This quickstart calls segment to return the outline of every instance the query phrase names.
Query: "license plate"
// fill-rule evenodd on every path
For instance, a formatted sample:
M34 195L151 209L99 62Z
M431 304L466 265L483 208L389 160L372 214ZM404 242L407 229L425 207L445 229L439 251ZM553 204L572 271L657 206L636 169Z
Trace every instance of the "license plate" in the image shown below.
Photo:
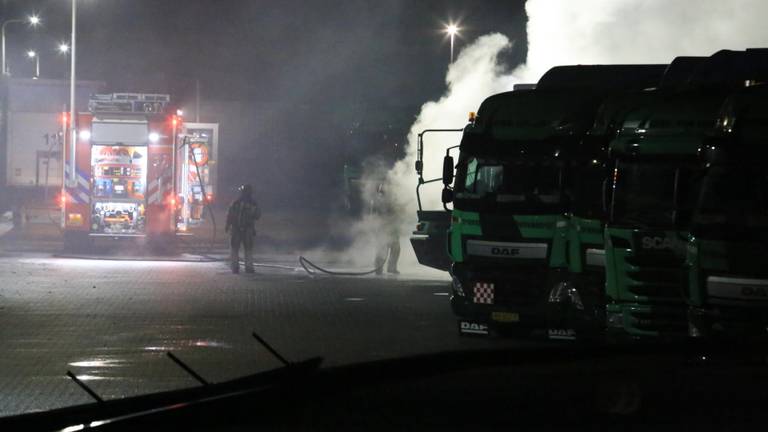
M519 322L520 318L518 313L506 312L491 312L491 318L493 321L500 322L508 323L513 322Z

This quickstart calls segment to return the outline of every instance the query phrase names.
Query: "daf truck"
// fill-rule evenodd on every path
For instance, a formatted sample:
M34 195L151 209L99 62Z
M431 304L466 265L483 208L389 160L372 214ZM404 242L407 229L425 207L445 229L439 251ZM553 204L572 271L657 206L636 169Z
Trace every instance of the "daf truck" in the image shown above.
M615 92L639 90L656 84L664 70L664 65L567 66L554 68L545 74L534 89L527 88L491 96L480 105L476 119L463 130L454 180L453 157L445 156L443 203L453 203L453 210L443 213L451 220L445 239L453 285L451 305L459 320L460 329L467 333L487 333L490 327L522 329L545 328L549 299L578 307L587 320L601 326L600 315L603 289L600 283L576 288L566 284L569 272L570 213L579 176L595 170L599 178L600 168L582 147L582 139L593 124L596 112L604 99ZM556 328L550 336L571 338L574 332ZM438 226L440 221L433 217L423 222Z
M700 338L713 337L742 338L768 336L768 268L765 264L768 256L768 173L765 169L765 161L768 154L765 141L768 136L768 86L762 84L744 88L729 97L721 109L713 136L705 142L699 152L704 164L700 190L694 211L686 255L689 300L688 315L690 336Z

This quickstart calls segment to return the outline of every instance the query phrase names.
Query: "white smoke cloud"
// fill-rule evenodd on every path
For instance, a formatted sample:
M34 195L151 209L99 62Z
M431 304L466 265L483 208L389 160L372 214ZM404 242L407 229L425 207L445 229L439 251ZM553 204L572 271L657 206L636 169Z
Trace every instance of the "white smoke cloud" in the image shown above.
M417 183L415 170L417 134L426 129L461 129L467 124L469 111L474 111L487 96L510 89L516 80L508 71L498 64L497 57L502 51L512 48L512 44L507 37L500 34L490 34L479 38L460 52L455 62L449 67L446 80L447 92L437 101L428 102L422 106L419 115L410 130L406 157L395 165L389 175L389 183L397 191L401 206L409 212L412 220L416 208L414 192ZM424 143L424 178L431 179L440 176L442 171L442 158L447 147L459 144L461 133L436 133L425 135ZM426 210L440 208L440 190L442 183L438 182L423 187L422 202ZM406 190L411 193L404 196Z
M659 0L529 0L525 6L528 17L527 33L529 42L525 76L536 79L552 66L564 64L633 63L669 63L675 56L690 55L707 56L721 49L742 50L746 48L766 46L768 42L768 27L764 24L768 3L764 0L685 0L681 1Z
M720 49L742 49L768 45L768 26L764 25L768 4L767 0L690 0L686 1L654 0L531 0L526 3L528 47L527 62L511 72L497 63L498 55L513 44L502 34L492 34L481 37L461 50L454 64L449 67L446 77L447 91L439 100L424 104L410 131L406 157L389 171L388 184L399 200L403 253L401 259L407 267L418 269L408 238L416 223L415 189L417 181L414 165L416 159L417 133L428 128L461 128L466 124L468 111L475 111L486 97L499 92L510 90L516 82L536 82L551 66L572 64L669 63L675 56L686 55L708 56ZM440 176L442 158L447 147L458 144L461 135L435 135L424 139L425 179ZM422 202L425 209L439 209L441 182L422 187ZM367 223L357 230L361 232L375 231L375 226ZM362 243L353 248L359 251Z

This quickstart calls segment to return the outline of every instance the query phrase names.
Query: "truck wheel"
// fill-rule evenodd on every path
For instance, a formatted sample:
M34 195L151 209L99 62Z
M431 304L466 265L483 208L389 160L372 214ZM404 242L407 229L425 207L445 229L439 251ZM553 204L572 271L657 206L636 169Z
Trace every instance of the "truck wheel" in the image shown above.
M165 235L161 235L147 240L146 245L148 248L150 253L160 255L175 255L178 251L176 235L170 234Z
M74 232L70 231L64 233L64 240L63 249L65 253L90 253L93 249L93 240L89 236L87 232Z

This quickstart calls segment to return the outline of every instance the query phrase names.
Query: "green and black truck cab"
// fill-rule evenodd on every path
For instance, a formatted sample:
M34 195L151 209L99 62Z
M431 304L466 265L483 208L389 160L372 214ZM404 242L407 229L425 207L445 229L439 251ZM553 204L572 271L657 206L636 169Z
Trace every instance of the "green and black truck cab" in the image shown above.
M768 171L764 168L768 151L765 140L768 136L768 86L762 84L745 88L733 94L723 105L714 135L700 150L704 165L699 195L694 212L688 244L686 262L689 278L689 334L694 337L714 337L743 338L768 336L768 238Z
M650 69L642 89L634 86L605 98L597 112L594 123L582 140L580 150L573 162L572 174L577 181L572 182L572 197L568 235L568 265L569 271L568 284L550 296L550 302L556 304L558 298L568 293L572 297L579 293L588 293L585 297L600 300L599 306L585 305L581 298L572 298L569 303L576 303L576 310L563 307L551 313L550 333L554 336L576 334L594 335L596 331L601 334L606 322L605 307L605 263L604 234L606 214L605 196L610 175L608 152L609 143L617 137L626 114L639 104L654 97L650 89L685 81L690 73L704 57L679 57L674 60L674 68L660 65ZM591 313L577 313L581 309ZM559 327L555 325L557 321L561 323Z
M609 146L612 173L610 179L608 215L605 232L607 326L610 336L637 338L648 337L683 337L688 334L688 273L685 266L688 237L700 179L700 165L698 151L707 135L713 130L720 107L728 94L762 70L760 66L764 53L760 50L749 50L744 52L722 51L698 63L682 85L663 86L650 92L651 98L645 98L626 114L619 133Z
M616 135L617 123L629 105L629 101L645 95L640 92L623 92L605 99L598 111L594 123L582 140L580 147L571 164L571 176L578 181L571 181L571 202L567 232L568 277L549 294L548 333L551 339L578 339L601 337L605 324L605 270L604 227L605 217L603 192L608 175L607 146ZM659 75L664 72L660 68Z
M582 139L594 123L596 113L603 100L614 92L641 89L657 83L665 67L661 65L569 66L554 68L544 75L535 88L502 93L487 98L480 106L475 121L464 129L453 188L443 192L444 202L452 201L451 222L447 240L453 286L451 305L460 322L471 331L487 330L488 326L539 329L549 328L553 321L557 327L551 335L557 338L573 338L575 325L563 328L559 314L575 313L583 321L595 323L603 308L603 285L577 286L568 283L571 247L568 238L580 234L570 230L571 210L574 198L574 185L582 174L600 175L601 169L592 167L596 156L582 148ZM600 215L588 213L593 217L600 223ZM585 217L581 227L590 225ZM601 179L591 182L600 186Z

